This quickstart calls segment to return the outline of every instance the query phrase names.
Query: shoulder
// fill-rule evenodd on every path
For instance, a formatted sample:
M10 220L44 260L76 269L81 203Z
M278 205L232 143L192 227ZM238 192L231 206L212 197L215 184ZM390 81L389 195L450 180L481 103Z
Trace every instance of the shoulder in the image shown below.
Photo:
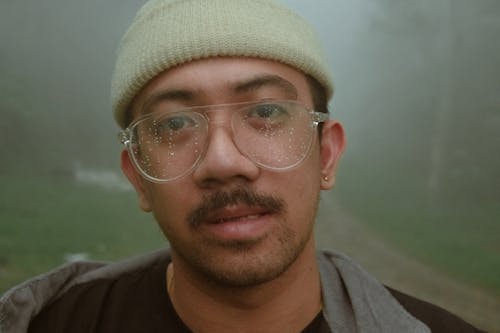
M440 307L425 301L416 298L389 287L386 287L396 300L412 315L423 322L434 332L472 333L477 332L484 332L474 327L457 316L447 311Z
M33 278L7 291L0 299L0 331L5 333L12 332L25 332L32 319L43 314L48 314L50 308L55 312L63 310L66 315L79 307L80 301L90 305L96 305L100 296L106 294L106 290L111 290L118 285L122 290L131 285L135 279L142 275L136 272L144 272L158 264L169 260L170 256L168 251L162 250L155 252L124 260L116 263L78 262L65 265L52 271Z
M376 304L376 307L372 307L377 314L376 318L379 319L387 315L387 308L394 313L399 313L401 318L407 317L402 313L405 312L425 325L433 332L444 332L463 333L484 332L474 327L455 315L437 306L383 285L350 258L338 252L332 251L321 251L318 255L320 270L323 274L324 279L324 283L322 284L323 292L327 291L326 296L336 295L344 290L351 299L350 303L352 307L358 306L358 312L367 304ZM331 285L335 283L336 279L341 280L341 288L332 291ZM361 304L358 300L362 300ZM382 304L384 307L382 311Z
M162 287L166 263L156 263L150 266L127 272L118 276L102 277L74 285L56 300L43 309L31 322L29 328L29 332L70 332L123 331L121 324L126 317L129 321L135 317L142 317L152 315L151 311L157 311L154 303L162 293L157 291Z

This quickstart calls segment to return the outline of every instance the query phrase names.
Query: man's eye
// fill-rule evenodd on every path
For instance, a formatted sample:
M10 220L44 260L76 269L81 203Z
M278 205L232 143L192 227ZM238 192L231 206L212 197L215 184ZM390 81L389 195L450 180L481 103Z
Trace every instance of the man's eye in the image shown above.
M264 119L272 120L274 119L283 117L288 115L288 111L283 106L276 104L261 104L263 105L258 105L251 109L251 110L248 114L249 117L256 117Z
M195 120L190 117L186 115L174 115L176 116L171 116L167 117L160 122L159 127L160 127L165 131L178 131L187 128L196 126L196 124Z

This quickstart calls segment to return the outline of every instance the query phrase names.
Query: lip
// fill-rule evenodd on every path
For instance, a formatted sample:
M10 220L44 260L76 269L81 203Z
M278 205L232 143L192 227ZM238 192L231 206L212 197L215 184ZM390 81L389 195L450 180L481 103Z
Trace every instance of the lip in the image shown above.
M273 213L265 209L257 207L240 206L231 206L220 209L211 214L204 222L200 224L201 231L207 234L212 238L222 241L250 241L262 238L271 226L272 222Z

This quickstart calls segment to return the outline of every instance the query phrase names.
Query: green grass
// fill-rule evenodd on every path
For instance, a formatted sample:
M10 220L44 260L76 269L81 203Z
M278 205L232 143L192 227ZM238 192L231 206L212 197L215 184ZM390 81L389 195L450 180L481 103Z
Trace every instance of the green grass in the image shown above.
M0 179L2 185L0 195L0 293L29 277L46 271L64 262L64 254L86 252L90 259L103 260L113 260L163 247L166 243L151 215L140 212L133 192L112 191L97 187L79 185L70 179L64 181L47 178L23 178L12 175L2 175Z
M372 202L372 205L359 205L354 209L366 226L397 248L409 255L444 272L456 280L488 290L500 296L500 206L496 203L477 205L470 204L440 205L435 204L430 207L411 207L395 202L389 207L385 204Z

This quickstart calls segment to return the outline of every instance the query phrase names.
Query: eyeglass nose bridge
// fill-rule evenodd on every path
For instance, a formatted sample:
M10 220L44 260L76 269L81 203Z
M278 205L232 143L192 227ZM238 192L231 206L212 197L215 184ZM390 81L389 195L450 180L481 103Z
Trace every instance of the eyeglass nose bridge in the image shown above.
M204 110L201 113L206 122L208 127L212 124L218 126L224 125L228 123L232 124L233 120L239 109L232 110L228 108L233 105L227 104L229 105L212 106ZM215 116L210 116L213 114Z
M210 125L214 125L218 127L222 126L228 123L230 123L232 122L232 118L230 119L221 119L215 120L208 118L207 119L207 124L210 129Z

